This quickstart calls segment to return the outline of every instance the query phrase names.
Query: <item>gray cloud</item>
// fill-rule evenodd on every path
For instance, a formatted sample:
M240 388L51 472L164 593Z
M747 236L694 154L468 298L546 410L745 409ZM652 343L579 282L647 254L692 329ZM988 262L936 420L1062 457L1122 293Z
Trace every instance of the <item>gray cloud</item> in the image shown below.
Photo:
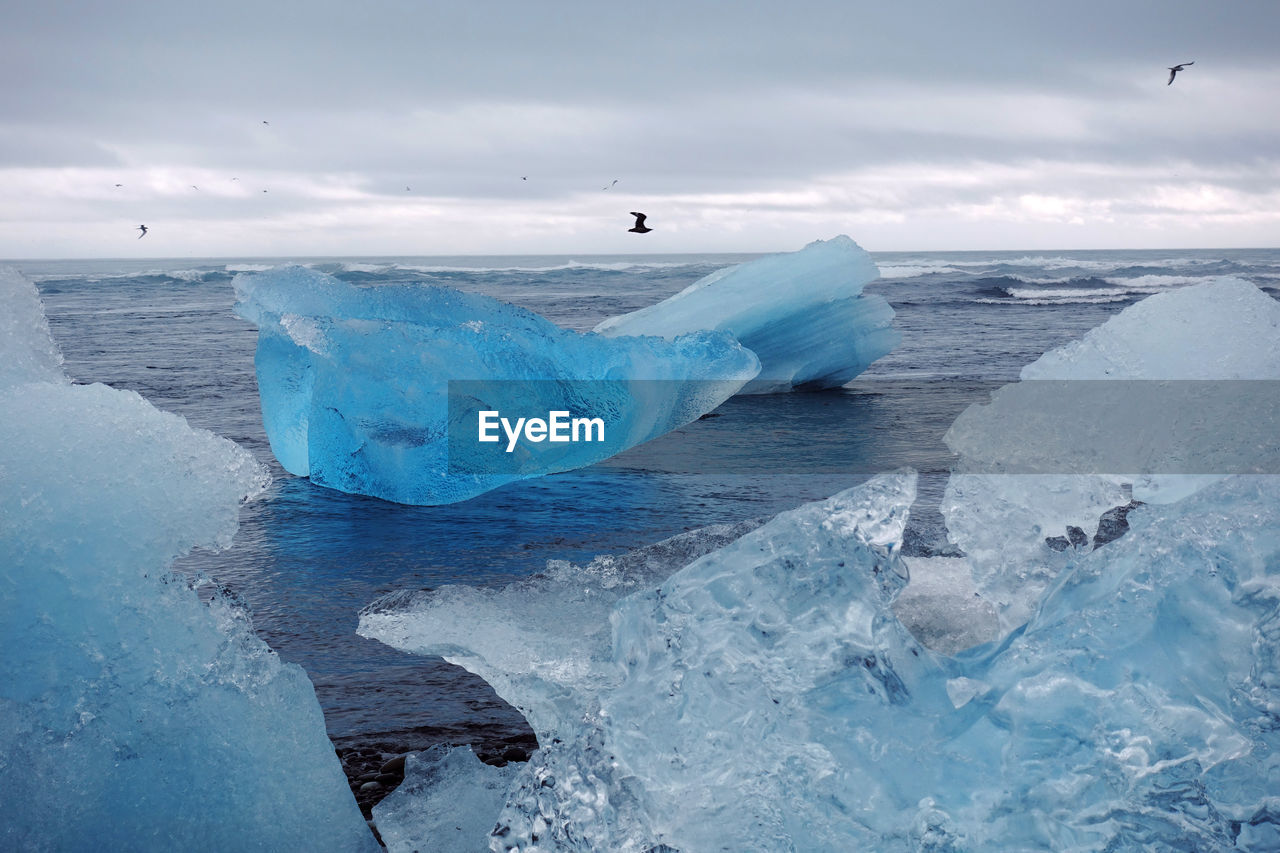
M1277 190L1274 93L1280 84L1280 60L1273 49L1280 7L1269 3L1206 4L1186 2L1039 4L1004 0L975 7L948 2L733 4L470 3L226 2L204 6L126 0L111 6L83 3L11 4L0 39L0 75L21 83L0 88L0 164L11 190L0 202L0 256L65 250L74 240L42 245L30 221L98 223L85 239L145 210L210 226L234 252L237 216L245 244L270 221L276 235L303 220L318 244L364 251L333 223L354 204L369 221L387 224L431 207L469 221L538 201L576 222L613 197L708 208L765 195L805 198L805 187L843 185L806 211L784 202L797 224L863 222L879 202L911 228L911 212L970 206L998 212L1001 200L1027 193L1096 202L1091 209L1130 210L1129 186L1183 182L1269 198ZM876 170L909 175L936 174L895 189L865 187ZM1167 88L1164 66L1193 59L1198 63ZM969 172L984 180L954 187L945 175ZM128 183L129 199L99 193L116 182ZM590 197L615 177L622 179L614 196ZM448 227L449 214L434 212L433 227ZM1091 167L1108 174L1105 180L1084 180ZM179 191L193 183L203 187L199 198ZM975 169L973 164L1007 164L1010 170Z

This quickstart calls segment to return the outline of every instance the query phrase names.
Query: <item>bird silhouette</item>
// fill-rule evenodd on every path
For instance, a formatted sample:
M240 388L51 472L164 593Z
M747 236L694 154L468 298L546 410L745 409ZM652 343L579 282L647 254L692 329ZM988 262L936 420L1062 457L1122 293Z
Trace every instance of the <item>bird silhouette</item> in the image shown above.
M637 218L634 227L628 229L629 232L642 233L646 233L654 229L652 229L645 226L646 214L634 211L629 214Z
M1194 64L1194 61L1191 61L1173 66L1168 68L1170 72L1167 85L1171 85L1178 71L1182 70L1188 66Z
M141 232L138 239L140 239L146 235L148 231L147 226L143 225L139 225L138 228Z
M602 188L604 190L609 190L614 184L615 186L618 181L618 179L614 179L611 184L608 185Z

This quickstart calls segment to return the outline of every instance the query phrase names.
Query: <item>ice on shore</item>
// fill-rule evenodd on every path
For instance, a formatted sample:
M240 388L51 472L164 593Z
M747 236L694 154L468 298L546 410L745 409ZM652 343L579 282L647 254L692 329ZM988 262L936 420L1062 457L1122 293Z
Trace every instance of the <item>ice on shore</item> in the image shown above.
M494 817L505 804L508 789L517 770L517 766L496 767L481 763L469 746L455 747L436 746L421 753L410 754L406 760L404 781L373 808L373 820L388 851L419 851L425 853L478 853L487 849L486 839L494 824Z
M668 338L700 329L728 331L759 357L762 367L759 375L740 393L772 393L797 388L829 388L843 386L899 344L902 336L892 327L894 311L881 296L861 293L865 285L879 278L879 271L868 253L843 234L826 241L816 241L797 252L772 255L712 273L660 303L601 322L595 331L609 335L660 335Z
M601 685L570 657L567 673L531 679L522 674L552 664L537 650L524 662L517 631L496 640L484 629L462 636L476 599L439 590L423 599L390 600L362 617L360 632L412 650L434 649L467 666L513 667L519 677L495 680L517 706L546 708L557 729L513 782L489 843L491 850L794 850L1269 849L1280 842L1277 661L1280 654L1280 485L1266 477L1237 477L1213 484L1175 505L1140 507L1131 534L1097 551L1078 554L1027 627L1005 640L948 659L924 650L893 614L905 578L898 550L914 478L899 473L787 513L662 579L658 570L610 608L613 666ZM570 598L560 611L534 594L535 619L552 629L583 605ZM599 585L581 568L584 597ZM588 702L564 700L580 690Z
M19 276L0 273L0 315L7 317L0 371L0 736L0 848L16 850L376 850L347 785L310 682L298 666L284 663L252 633L242 608L204 582L205 604L186 579L168 573L173 559L195 547L225 548L237 530L240 505L266 488L268 475L245 450L154 407L135 393L97 385L72 385L62 371L34 286Z
M359 287L299 266L236 277L237 312L260 328L256 362L264 424L274 454L287 471L332 488L408 504L441 504L463 500L511 481L589 465L690 422L719 405L759 372L759 360L725 332L695 331L669 341L655 337L610 338L564 330L532 312L480 295L426 286ZM604 421L603 440L521 445L515 456L504 456L505 438L494 444L477 444L477 411L492 410L515 422L516 416L545 418L552 410Z
M645 820L627 785L601 757L603 731L599 727L599 695L619 685L622 675L614 664L610 615L617 602L627 595L651 588L685 565L756 528L758 521L700 529L621 555L602 555L584 566L553 560L542 574L503 587L486 588L452 585L433 590L392 593L371 604L361 615L359 633L417 654L438 655L481 676L528 719L541 745L511 783L503 810L490 813L486 834L499 822L509 843L531 843L536 835L547 849L642 851L636 844L646 835ZM413 823L411 804L402 802L397 808L396 825ZM548 823L537 818L542 813L563 815L559 822ZM487 839L478 836L471 849L483 849ZM489 769L476 769L476 786Z
M995 391L989 404L973 405L957 418L946 437L947 445L960 456L941 506L950 539L964 550L981 594L998 608L1006 632L1028 620L1041 595L1079 547L1091 548L1102 515L1131 501L1169 504L1237 470L1280 471L1280 381L1280 303L1246 281L1228 278L1153 295L1129 307L1074 342L1049 352L1022 369L1021 381ZM1069 543L1057 552L1047 540Z

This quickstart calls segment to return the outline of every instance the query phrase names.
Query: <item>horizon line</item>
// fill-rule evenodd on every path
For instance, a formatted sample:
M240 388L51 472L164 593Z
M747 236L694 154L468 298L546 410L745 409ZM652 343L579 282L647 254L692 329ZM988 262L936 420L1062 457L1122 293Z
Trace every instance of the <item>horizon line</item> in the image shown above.
M273 255L195 255L173 256L100 256L26 257L0 258L0 265L24 262L98 261L167 261L284 260L303 257L312 260L337 260L403 258L502 258L535 257L649 257L786 254L798 249L775 251L585 252L560 252L532 253L528 252L424 254L401 253L393 254L355 254L327 255L300 253ZM1059 248L973 249L865 249L870 254L925 254L1085 252L1133 252L1280 251L1280 246L1216 246L1182 247L1153 246L1122 248Z

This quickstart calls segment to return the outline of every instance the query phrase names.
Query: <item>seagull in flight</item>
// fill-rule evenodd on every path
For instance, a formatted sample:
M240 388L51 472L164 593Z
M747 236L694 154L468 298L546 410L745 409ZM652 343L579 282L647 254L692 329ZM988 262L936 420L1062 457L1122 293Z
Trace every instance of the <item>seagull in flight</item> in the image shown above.
M147 226L143 225L139 225L138 228L141 232L138 239L140 239L146 235L148 231Z
M608 190L618 182L618 179L614 179L611 184L608 185L602 188L604 190Z
M629 232L644 233L654 230L645 226L646 214L634 211L629 214L637 218L634 227L628 229Z
M116 183L115 186L116 187L118 188L123 187L123 184L121 183Z
M1168 68L1170 72L1167 85L1171 85L1177 73L1190 65L1194 64L1194 61L1193 61L1173 66Z

